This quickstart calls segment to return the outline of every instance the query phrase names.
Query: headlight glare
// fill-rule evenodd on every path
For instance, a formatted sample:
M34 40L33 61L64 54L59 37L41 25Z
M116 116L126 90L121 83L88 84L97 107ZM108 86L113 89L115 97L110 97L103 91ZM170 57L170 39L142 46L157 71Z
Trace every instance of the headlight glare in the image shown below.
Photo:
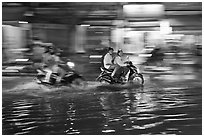
M67 64L70 68L74 68L75 66L76 65L72 62L67 62Z

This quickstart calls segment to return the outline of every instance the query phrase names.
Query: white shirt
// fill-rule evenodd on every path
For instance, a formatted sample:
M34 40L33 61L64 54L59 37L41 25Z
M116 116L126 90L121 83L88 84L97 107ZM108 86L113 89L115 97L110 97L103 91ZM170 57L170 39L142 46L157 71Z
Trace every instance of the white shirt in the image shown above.
M114 64L112 63L113 57L109 54L111 53L107 53L104 57L103 64L104 62L104 66L106 69L110 69L108 68L112 65L110 64Z
M114 64L118 64L120 66L125 66L127 65L123 62L129 61L129 58L125 56L122 57L118 56L117 56L114 61Z

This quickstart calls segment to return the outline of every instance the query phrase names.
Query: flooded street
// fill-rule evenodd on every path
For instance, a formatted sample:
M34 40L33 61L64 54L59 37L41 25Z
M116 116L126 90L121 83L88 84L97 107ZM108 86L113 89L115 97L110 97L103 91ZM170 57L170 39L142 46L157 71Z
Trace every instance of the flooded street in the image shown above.
M166 134L189 135L189 134L198 135L202 135L202 88L200 72L196 72L191 78L183 76L180 80L177 75L173 75L167 80L166 75L155 75L151 78L150 75L145 75L145 83L144 87L127 88L113 87L95 87L85 90L73 90L69 89L52 92L35 91L30 89L19 92L6 92L5 86L10 82L3 79L3 94L2 98L3 102L2 109L2 132L4 135L15 134L55 135L76 134L85 135L89 134L102 135L108 134L121 135L137 135L144 134L148 135L155 134ZM173 79L175 76L177 80Z

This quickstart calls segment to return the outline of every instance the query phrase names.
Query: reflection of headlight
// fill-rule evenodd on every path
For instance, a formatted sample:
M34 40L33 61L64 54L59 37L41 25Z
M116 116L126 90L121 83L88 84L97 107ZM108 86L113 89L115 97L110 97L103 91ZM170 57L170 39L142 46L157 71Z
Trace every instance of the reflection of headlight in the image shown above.
M72 62L67 62L67 64L70 68L74 68L75 64Z

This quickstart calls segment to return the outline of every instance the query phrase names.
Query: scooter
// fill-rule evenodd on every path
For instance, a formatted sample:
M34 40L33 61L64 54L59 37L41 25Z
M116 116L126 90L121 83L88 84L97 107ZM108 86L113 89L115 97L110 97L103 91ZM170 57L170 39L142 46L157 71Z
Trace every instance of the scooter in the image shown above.
M76 86L81 87L85 86L86 83L84 77L76 72L74 69L75 64L72 62L69 62L65 63L59 64L59 68L60 66L64 71L65 69L66 74L65 75L61 80L60 82L56 82L58 75L57 73L52 73L50 78L49 82L44 82L45 77L47 72L46 69L37 69L38 73L37 74L37 83L39 84L55 86L69 86L73 85Z
M96 78L96 80L102 83L113 84L121 84L130 83L135 84L142 85L144 84L144 80L143 76L139 71L139 69L135 66L133 65L131 61L127 61L129 62L126 62L127 66L128 67L130 71L128 81L124 81L123 77L122 79L122 73L121 75L117 80L113 79L111 75L113 71L107 69L103 67L100 67L101 71L100 75Z

